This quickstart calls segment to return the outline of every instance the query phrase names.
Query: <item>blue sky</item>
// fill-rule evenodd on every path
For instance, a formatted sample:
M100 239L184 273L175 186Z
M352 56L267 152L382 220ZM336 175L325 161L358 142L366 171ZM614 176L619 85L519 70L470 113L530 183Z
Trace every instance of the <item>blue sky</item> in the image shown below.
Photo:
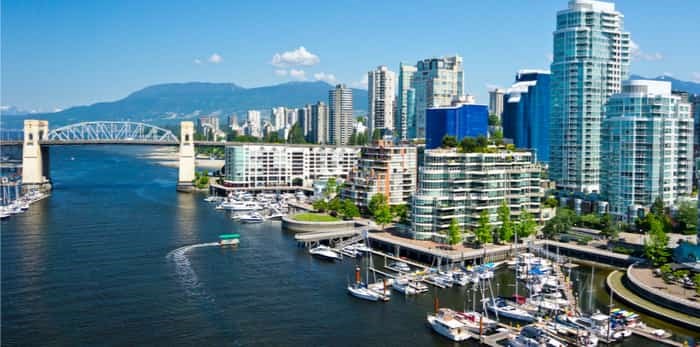
M46 1L2 0L1 5L2 104L44 111L72 106L119 99L140 88L157 83L194 81L233 82L246 87L274 84L301 78L334 80L359 87L368 70L378 65L387 65L396 72L400 61L412 63L426 57L458 54L464 57L466 89L482 103L487 102L487 86L509 86L517 69L525 68L548 68L556 11L567 7L567 0L509 0L491 1L445 0L437 2L409 1L224 1L115 1ZM670 74L677 78L700 81L700 48L698 44L700 3L696 0L651 1L619 0L616 7L625 14L625 26L639 48L631 68L632 73L651 76ZM273 63L274 54L281 54L276 67Z

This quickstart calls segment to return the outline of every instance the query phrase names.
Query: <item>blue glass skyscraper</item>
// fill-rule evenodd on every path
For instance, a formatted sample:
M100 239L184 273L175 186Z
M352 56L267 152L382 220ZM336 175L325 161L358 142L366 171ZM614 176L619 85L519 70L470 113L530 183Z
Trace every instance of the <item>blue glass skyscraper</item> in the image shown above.
M485 105L463 104L462 105L433 108L426 109L426 119L430 120L426 122L426 149L431 149L440 147L443 137L447 135L456 137L458 141L465 137L487 136L488 132L488 107Z
M520 70L517 74L515 83L507 92L505 96L505 103L502 115L502 124L504 137L512 139L516 147L531 149L535 152L537 161L548 163L549 159L549 128L550 106L550 71L534 70Z

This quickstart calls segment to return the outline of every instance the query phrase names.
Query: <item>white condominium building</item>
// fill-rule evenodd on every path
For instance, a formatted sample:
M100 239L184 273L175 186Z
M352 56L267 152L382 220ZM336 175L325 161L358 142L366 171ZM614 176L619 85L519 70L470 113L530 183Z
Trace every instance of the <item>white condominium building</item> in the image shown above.
M301 179L304 186L311 186L314 180L333 177L346 178L349 171L356 167L360 150L360 147L353 147L304 145L270 144L261 145L253 144L241 144L226 147L225 158L225 183L230 186L239 187L260 187L291 186L295 180Z
M412 195L415 191L417 174L417 150L415 146L396 146L390 141L383 141L379 140L375 145L362 147L359 161L357 166L351 170L345 183L346 187L341 194L345 197L353 199L358 206L367 207L370 200L375 194L380 193L386 196L390 205L397 205L408 204Z
M246 128L246 133L251 136L258 137L262 137L261 122L261 115L260 111L254 110L247 111Z
M692 187L693 165L693 129L694 121L690 111L690 104L682 102L679 96L671 95L671 82L639 80L625 81L622 92L611 97L608 101L603 129L601 186L603 194L607 197L611 213L619 219L631 222L637 217L643 215L657 197L661 197L667 207L676 204L680 197L691 195Z
M272 119L272 124L275 129L278 130L285 128L286 124L286 111L285 107L276 107L272 108L272 113L271 111Z
M417 71L413 75L413 87L415 90L415 124L416 132L415 136L418 138L425 138L426 120L426 113L427 109L437 107L451 105L453 100L464 94L464 86L463 59L459 56L449 57L424 59L416 64Z
M393 131L393 126L395 106L395 86L396 74L385 66L380 66L376 69L368 72L368 96L369 106L368 104L369 115L368 120L369 134L372 135L375 129Z
M491 225L498 226L497 210L504 200L510 208L512 217L516 222L524 209L530 212L535 220L541 220L541 200L544 195L542 172L544 167L535 162L533 154L528 151L509 151L501 148L491 153L463 153L453 149L442 149L426 150L424 156L424 166L419 169L419 189L413 200L411 212L412 223L416 238L424 239L432 237L433 233L444 233L454 218L462 229L473 230L478 226L478 220L482 211L486 210L490 217Z

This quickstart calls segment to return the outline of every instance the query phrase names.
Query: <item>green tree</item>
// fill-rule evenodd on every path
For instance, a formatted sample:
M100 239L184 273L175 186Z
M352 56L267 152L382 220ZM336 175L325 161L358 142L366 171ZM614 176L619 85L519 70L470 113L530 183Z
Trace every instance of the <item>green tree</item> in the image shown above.
M319 212L324 212L326 211L328 207L328 203L323 199L318 199L312 203L312 207L315 208L313 209Z
M652 205L650 208L651 213L653 213L657 218L661 219L665 214L665 209L662 197L661 196L657 196Z
M517 234L519 238L525 238L533 234L535 231L537 224L532 216L533 215L526 211L523 211L520 216L520 220L517 226Z
M305 144L306 140L303 133L303 130L299 122L295 122L297 123L294 123L289 131L288 140L287 142L291 144Z
M544 204L547 207L554 208L558 207L558 203L557 199L553 196L550 195L545 199Z
M328 206L327 209L334 214L337 215L340 213L343 208L343 204L341 200L341 199L336 196L328 202Z
M652 214L647 214L653 216L649 218L649 228L650 226L648 237L644 244L644 256L656 266L667 263L670 254L667 248L669 239L664 231L662 222Z
M342 209L340 214L342 215L343 219L351 219L355 217L359 217L360 215L358 207L356 206L352 200L348 199L344 199L342 203Z
M699 296L700 294L700 273L693 275L693 281L695 285L696 292Z
M381 207L386 206L388 206L387 199L382 193L377 193L371 197L370 201L368 204L368 208L370 211L374 211Z
M441 147L444 148L453 148L457 146L457 139L453 136L448 135L444 135L442 139Z
M689 201L684 201L679 204L676 218L678 222L679 231L687 235L697 233L698 209L696 205Z
M512 238L514 234L514 230L513 223L510 217L510 209L505 200L503 200L497 211L498 215L498 219L501 224L498 229L500 242L509 242Z
M564 233L568 232L573 225L573 222L575 218L575 215L573 211L567 208L558 208L555 217L546 222L545 226L542 230L546 238L550 238L555 235Z
M482 211L478 220L478 225L474 232L478 243L482 245L486 243L489 243L493 241L493 234L491 229L490 220L489 214L487 210L482 210Z
M486 148L489 144L488 138L482 135L479 135L476 139L476 141L477 145L481 148Z
M404 223L408 221L408 205L404 204L400 204L402 205L391 205L390 208L392 215L394 218L398 218L400 222Z
M493 135L494 141L497 145L502 145L503 143L503 137L504 139L503 131L499 129L495 131L494 131Z
M462 235L457 219L453 218L448 229L448 243L451 245L455 245L461 242L462 238Z
M303 179L299 177L295 177L292 182L292 186L302 186L303 184Z
M374 129L372 135L372 140L375 141L380 140L382 138L381 131L380 129Z
M497 126L501 125L500 117L498 115L494 114L490 114L488 118L488 125L491 126Z
M329 177L326 183L326 186L324 190L324 195L328 197L331 197L335 195L337 191L338 185L335 177Z
M384 230L385 225L391 222L392 221L392 217L389 206L385 204L384 205L380 205L376 210L373 210L373 216L376 222L381 225L382 230Z
M357 145L357 135L355 131L353 131L348 141L348 144L351 145Z
M461 140L460 144L460 148L462 152L468 153L475 152L477 147L476 139L471 137L466 137Z

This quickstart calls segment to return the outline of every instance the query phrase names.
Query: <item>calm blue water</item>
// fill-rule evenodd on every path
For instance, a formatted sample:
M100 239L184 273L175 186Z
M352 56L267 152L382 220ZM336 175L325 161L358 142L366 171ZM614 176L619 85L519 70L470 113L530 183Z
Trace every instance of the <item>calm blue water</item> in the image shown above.
M231 345L235 346L270 345L354 346L359 345L452 345L425 326L425 313L432 310L432 295L408 299L395 295L391 302L378 304L359 301L346 295L345 282L353 276L354 262L348 260L335 264L321 262L308 256L305 250L297 248L292 236L281 231L278 222L241 226L203 201L201 194L179 194L175 192L177 169L158 166L133 154L144 149L128 147L52 148L51 159L54 190L51 197L35 204L24 214L2 222L2 344L10 346L67 345ZM224 249L206 244L216 241L219 233L238 232L243 236L239 249ZM458 308L464 307L465 289L451 289L438 292L443 305ZM502 284L501 294L508 294L512 288ZM510 280L510 274L498 274L503 281Z

